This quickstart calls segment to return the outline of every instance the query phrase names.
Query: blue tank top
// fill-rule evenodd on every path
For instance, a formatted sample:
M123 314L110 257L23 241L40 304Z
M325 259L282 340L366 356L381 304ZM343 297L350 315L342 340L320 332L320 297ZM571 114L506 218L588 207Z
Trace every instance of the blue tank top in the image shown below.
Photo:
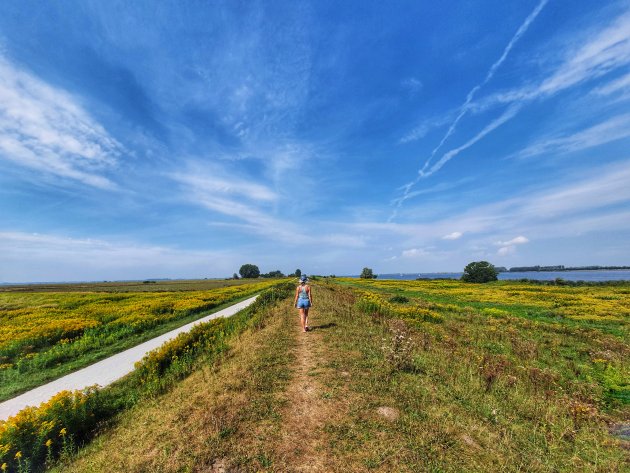
M299 290L299 299L305 300L309 300L309 296L307 291L306 286L301 286Z

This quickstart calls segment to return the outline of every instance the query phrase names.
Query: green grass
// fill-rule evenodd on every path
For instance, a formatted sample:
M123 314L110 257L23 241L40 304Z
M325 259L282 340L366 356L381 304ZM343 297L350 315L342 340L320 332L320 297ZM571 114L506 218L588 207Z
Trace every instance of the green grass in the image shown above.
M630 407L623 395L628 379L629 340L573 320L573 325L554 323L521 314L512 304L498 312L496 302L473 306L456 294L440 304L454 304L458 309L443 309L441 321L409 318L400 320L385 312L361 311L360 293L340 283L326 282L314 284L313 333L301 334L289 297L249 329L211 364L197 366L191 376L126 411L77 457L69 458L59 471L242 471L281 471L472 472L588 472L619 473L627 471L628 459L621 440L609 434L609 425L628 421ZM402 307L432 303L395 286L380 293L386 301L397 295L405 296L389 303ZM310 355L313 361L301 370L299 360ZM300 397L296 387L309 386L312 390ZM300 345L298 337L310 337L311 345Z
M626 320L620 323L587 320L578 321L566 318L552 308L543 307L525 304L492 302L483 300L483 298L474 294L475 285L492 288L498 291L509 291L510 287L535 293L540 290L541 285L526 282L512 281L500 281L483 285L468 284L473 290L473 294L464 296L454 291L445 295L437 294L430 288L431 281L422 281L417 284L421 287L426 282L427 290L405 287L380 287L372 285L366 286L370 291L389 296L401 296L414 299L441 304L452 304L464 308L471 308L477 310L488 308L504 310L515 316L526 318L534 321L557 326L559 325L582 329L591 329L596 331L613 335L620 338L627 338L629 334L628 328L630 324ZM617 292L616 298L622 298L630 304L630 283L624 282L612 286ZM365 281L344 279L337 282L343 285L358 289L366 289ZM586 286L587 290L602 291L601 299L606 300L612 297L605 294L611 286L602 285L600 286ZM557 288L568 293L582 289L569 286ZM455 288L461 287L463 283L447 281L446 286L451 285Z
M276 304L279 298L285 298L291 290L285 286L265 290L253 305L231 317L218 319L196 326L189 332L183 334L147 355L131 374L106 388L89 392L81 402L73 402L71 395L60 394L38 409L26 409L5 423L0 422L0 464L7 462L11 472L18 468L19 461L23 465L27 463L37 470L42 467L47 458L61 455L63 463L71 458L76 446L81 444L107 425L113 426L124 412L136 405L161 397L191 373L205 364L211 366L229 351L235 337L247 328L258 329L264 326L268 311ZM276 379L264 379L266 386L275 383ZM229 434L229 429L222 429L224 437ZM52 442L52 446L46 446L47 438ZM22 459L16 459L19 451Z
M624 453L607 432L607 422L627 419L628 407L618 400L607 399L603 385L595 381L594 370L583 367L591 350L612 349L610 356L621 362L619 346L607 347L577 333L550 332L547 326L517 317L502 319L499 325L491 318L474 312L464 315L453 314L441 324L399 322L383 317L339 311L337 330L326 332L328 344L338 352L329 363L335 370L350 373L351 384L332 376L327 380L340 388L342 397L352 406L347 415L326 425L332 451L347 468L381 471L592 471L611 472L623 470ZM393 407L401 413L397 421L388 421L375 414L379 406ZM396 335L402 335L412 341L410 350L395 343ZM408 364L392 363L391 351L408 360Z
M282 422L282 411L287 401L282 395L291 377L291 365L294 360L291 325L282 315L286 310L282 307L271 307L259 314L257 320L239 337L230 341L229 349L223 352L221 357L204 358L191 375L163 394L139 404L119 417L87 447L55 468L55 472L67 473L85 471L222 471L219 465L228 464L235 469L226 471L274 471L279 465L273 455L274 440Z
M29 367L25 364L21 369L10 369L0 370L0 401L10 399L38 386L56 379L74 371L85 367L120 352L211 314L237 303L251 296L252 294L229 301L208 311L197 313L150 328L142 332L128 334L110 344L93 346L80 353L76 352L71 356L63 359L55 360L53 366L46 366L43 370L38 366Z

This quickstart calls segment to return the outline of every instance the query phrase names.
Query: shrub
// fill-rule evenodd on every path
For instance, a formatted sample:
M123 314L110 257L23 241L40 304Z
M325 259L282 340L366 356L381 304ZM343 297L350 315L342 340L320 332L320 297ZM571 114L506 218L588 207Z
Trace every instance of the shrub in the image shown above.
M373 274L372 268L364 267L360 275L360 278L365 279L375 279L377 276Z
M35 469L44 464L47 459L57 455L69 447L69 443L83 439L96 428L97 423L103 416L102 393L93 386L84 390L72 392L62 391L38 407L28 407L6 421L0 423L0 464L6 463L8 471L26 470L25 466Z
M391 336L389 340L385 340L385 344L383 347L385 357L392 371L407 371L412 369L413 365L413 355L415 347L414 343L410 335L407 325L401 320L392 320L389 324L389 329Z
M258 266L251 264L243 264L239 270L239 273L242 278L258 278L260 275L260 271L258 267Z
M465 268L461 279L466 282L483 283L498 280L498 273L495 267L487 261L481 261L479 262L473 262L468 264Z

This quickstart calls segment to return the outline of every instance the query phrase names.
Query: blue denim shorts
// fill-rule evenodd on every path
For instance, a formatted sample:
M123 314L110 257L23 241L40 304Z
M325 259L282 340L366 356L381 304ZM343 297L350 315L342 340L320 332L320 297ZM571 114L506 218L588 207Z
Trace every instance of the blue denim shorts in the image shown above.
M310 301L306 299L298 299L297 306L297 308L303 308L308 309L310 306Z

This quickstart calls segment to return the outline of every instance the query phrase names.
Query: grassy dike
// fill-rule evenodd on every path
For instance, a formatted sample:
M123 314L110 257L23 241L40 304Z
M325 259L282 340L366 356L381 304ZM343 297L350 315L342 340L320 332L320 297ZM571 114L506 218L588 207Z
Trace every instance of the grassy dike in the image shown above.
M264 325L269 309L292 292L292 285L285 283L265 290L252 305L232 317L216 319L196 326L188 332L181 334L158 349L151 352L136 364L136 369L121 380L103 389L90 388L82 391L60 393L39 407L31 407L24 409L6 421L0 422L0 470L12 472L39 471L54 464L56 458L61 457L63 464L73 456L77 445L84 445L100 431L117 423L134 406L143 405L149 400L159 398L204 363L211 364L228 352L235 337L249 328L258 328Z
M487 348L496 335L497 325L486 323L487 317L471 314L455 314L443 321L404 321L379 314L361 312L356 293L340 285L323 283L314 285L315 305L311 312L311 333L302 334L290 299L272 309L264 323L243 333L218 363L203 366L164 395L137 405L58 471L81 472L95 471L288 472L299 471L342 472L367 471L486 472L490 471L565 472L627 472L628 457L621 440L610 435L608 425L628 418L623 404L606 410L589 402L589 381L576 379L570 384L547 368L532 370L505 362L508 358L494 356ZM537 364L538 352L529 350L525 331L511 334L524 357ZM540 364L550 362L541 356Z

